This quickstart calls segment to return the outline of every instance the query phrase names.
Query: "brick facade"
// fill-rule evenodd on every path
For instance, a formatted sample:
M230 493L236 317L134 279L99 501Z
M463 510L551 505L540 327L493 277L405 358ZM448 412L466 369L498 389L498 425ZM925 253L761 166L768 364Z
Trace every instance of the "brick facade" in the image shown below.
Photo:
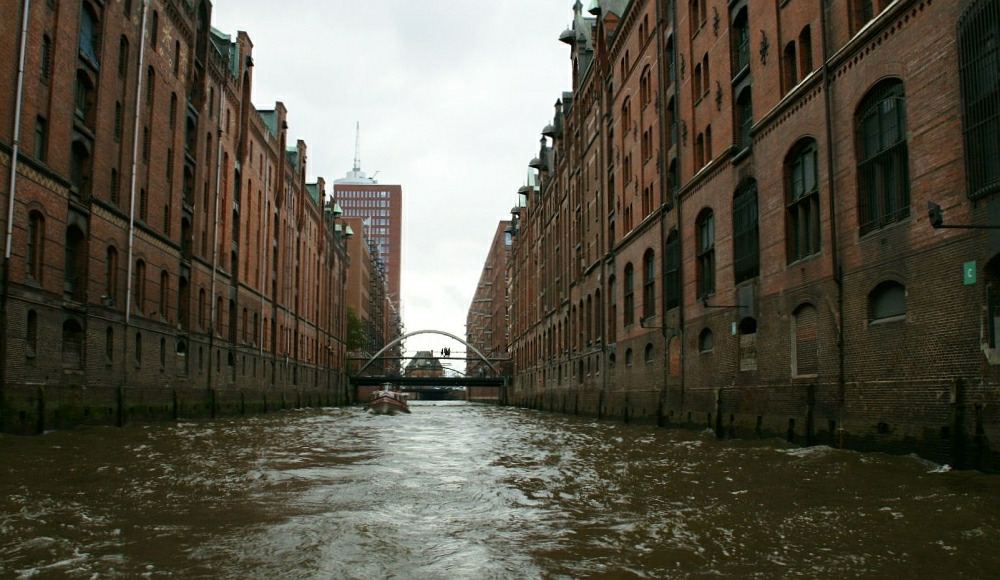
M916 453L961 466L1000 470L996 319L999 236L978 230L933 229L924 212L931 200L943 207L947 224L999 224L1000 204L990 186L971 188L978 175L990 173L987 139L975 137L969 119L978 112L969 100L997 90L995 77L970 70L993 70L976 48L976 22L1000 15L997 0L818 1L763 3L741 0L600 0L585 13L577 2L572 26L559 39L570 46L574 87L558 101L516 213L516 233L511 263L511 350L517 372L512 399L522 405L605 417L712 428L721 436L779 436L798 442ZM965 263L977 263L978 278L962 283Z
M465 342L477 349L488 359L496 371L505 374L510 374L512 370L508 360L509 330L508 312L509 308L508 291L508 267L512 238L512 222L500 220L495 231L489 251L467 314ZM474 352L466 352L466 376L492 375L495 371Z
M253 78L253 44L244 32L232 38L211 28L211 3L171 0L108 2L60 0L30 3L10 251L3 282L2 429L17 432L82 422L119 423L132 418L268 409L288 405L346 400L343 294L346 251L336 235L324 181L306 184L307 144L288 141L287 111L281 102L269 110L257 110L250 101ZM2 0L3 30L0 107L7 120L0 125L0 169L6 177L0 192L5 207L12 203L8 177L11 173L22 1Z

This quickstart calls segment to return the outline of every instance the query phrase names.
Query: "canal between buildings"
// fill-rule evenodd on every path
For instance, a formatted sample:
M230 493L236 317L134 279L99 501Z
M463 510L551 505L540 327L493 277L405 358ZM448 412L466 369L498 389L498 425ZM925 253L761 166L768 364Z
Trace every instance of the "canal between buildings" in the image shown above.
M717 441L711 434L635 426L515 409L457 403L417 403L410 416L370 416L357 409L307 410L245 418L52 432L40 437L0 436L0 578L223 578L227 579L330 578L504 579L509 578L1000 578L1000 477L954 471L914 458L790 446L780 441Z

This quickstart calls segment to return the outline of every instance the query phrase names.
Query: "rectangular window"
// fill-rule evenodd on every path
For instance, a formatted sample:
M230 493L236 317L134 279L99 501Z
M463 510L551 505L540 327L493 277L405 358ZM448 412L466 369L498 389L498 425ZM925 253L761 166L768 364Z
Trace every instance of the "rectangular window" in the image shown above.
M46 161L47 141L47 122L44 117L38 116L36 120L36 125L34 149L34 155L37 160L44 162Z

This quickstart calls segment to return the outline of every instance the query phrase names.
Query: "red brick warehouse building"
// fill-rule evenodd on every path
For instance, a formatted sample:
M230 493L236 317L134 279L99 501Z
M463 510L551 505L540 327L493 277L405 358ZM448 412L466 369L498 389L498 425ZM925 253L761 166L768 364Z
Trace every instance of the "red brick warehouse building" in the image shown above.
M491 363L486 363L474 352L466 352L466 376L492 376L495 371L505 375L513 373L509 359L509 328L508 267L513 236L511 221L500 221L494 233L491 245L467 314L465 341L480 351Z
M0 168L5 178L0 197L11 212L4 265L0 413L4 430L27 431L43 426L233 411L344 399L343 284L347 260L323 182L306 184L307 148L303 141L289 142L287 112L282 102L265 111L252 106L253 45L245 32L233 38L212 28L209 1L0 0L0 64L0 115Z
M517 374L514 398L523 405L664 424L711 427L721 436L781 435L793 441L922 454L963 466L1000 469L996 320L1000 235L982 230L932 228L927 216L928 201L942 206L946 225L1000 225L998 145L1000 80L991 43L1000 24L1000 0L808 0L789 2L698 0L594 0L586 11L577 1L572 25L559 38L570 46L574 85L556 104L553 123L544 129L533 182L522 188L511 267L511 347Z

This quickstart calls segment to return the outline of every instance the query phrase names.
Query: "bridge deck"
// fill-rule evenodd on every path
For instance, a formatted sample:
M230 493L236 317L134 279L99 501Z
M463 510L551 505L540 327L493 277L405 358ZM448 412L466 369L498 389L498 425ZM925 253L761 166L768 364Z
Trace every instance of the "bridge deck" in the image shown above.
M358 386L376 386L388 383L404 386L439 386L443 387L454 386L500 386L504 385L504 379L499 377L395 377L373 376L363 376L359 377L350 377L351 384Z

